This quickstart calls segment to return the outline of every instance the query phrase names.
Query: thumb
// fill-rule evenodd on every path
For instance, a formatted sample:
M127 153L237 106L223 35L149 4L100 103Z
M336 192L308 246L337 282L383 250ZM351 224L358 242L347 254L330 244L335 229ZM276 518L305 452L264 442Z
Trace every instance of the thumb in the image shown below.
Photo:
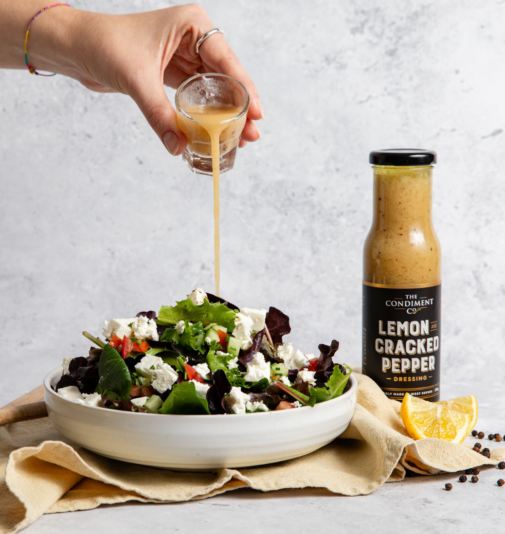
M186 136L178 129L176 118L176 113L168 98L162 85L151 86L143 83L143 87L138 88L136 92L131 95L152 128L161 140L170 154L176 156L183 153L187 145Z

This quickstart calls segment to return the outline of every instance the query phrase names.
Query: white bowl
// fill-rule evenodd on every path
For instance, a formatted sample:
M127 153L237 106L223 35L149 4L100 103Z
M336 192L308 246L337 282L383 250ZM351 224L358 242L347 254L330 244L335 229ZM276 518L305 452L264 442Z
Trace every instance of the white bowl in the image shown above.
M288 460L310 453L331 442L347 428L355 410L357 393L357 379L351 375L351 389L341 396L314 406L281 411L234 415L163 415L120 411L81 405L65 399L54 392L51 386L55 386L62 374L62 366L48 373L44 381L44 396L51 422L61 434L75 443L98 454L118 460L157 467L184 470L210 470L220 468L234 468L266 464Z

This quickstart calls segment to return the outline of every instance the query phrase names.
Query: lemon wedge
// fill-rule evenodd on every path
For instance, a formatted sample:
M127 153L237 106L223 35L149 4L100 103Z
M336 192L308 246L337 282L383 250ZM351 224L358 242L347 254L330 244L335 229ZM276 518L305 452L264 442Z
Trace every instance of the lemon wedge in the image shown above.
M453 399L447 401L431 402L414 397L406 393L403 400L401 410L401 416L408 433L413 439L436 438L455 443L461 443L464 439L475 427L478 415L478 406L476 397L472 395Z

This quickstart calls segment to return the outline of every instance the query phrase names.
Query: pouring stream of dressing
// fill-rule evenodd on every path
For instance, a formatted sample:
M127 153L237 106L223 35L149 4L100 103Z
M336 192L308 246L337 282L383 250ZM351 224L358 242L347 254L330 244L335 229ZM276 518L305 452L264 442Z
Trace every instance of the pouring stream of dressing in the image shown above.
M219 185L220 175L220 165L221 145L223 145L223 154L227 151L227 141L233 139L234 129L230 128L224 133L229 135L221 136L222 132L230 125L230 120L240 115L242 108L234 106L214 105L206 105L202 106L191 106L185 108L185 112L193 118L201 127L205 129L210 137L213 175L214 217L214 241L215 263L215 293L218 297L220 293L220 231L219 227L220 219L220 189Z

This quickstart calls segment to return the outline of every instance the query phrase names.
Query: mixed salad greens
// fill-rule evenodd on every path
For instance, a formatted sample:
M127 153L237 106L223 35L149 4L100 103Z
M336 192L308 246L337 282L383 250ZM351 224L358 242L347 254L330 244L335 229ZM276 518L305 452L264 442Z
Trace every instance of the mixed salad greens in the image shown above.
M319 358L293 349L292 343L283 341L283 336L290 333L289 317L273 306L267 311L239 307L196 288L188 297L172 306L162 306L159 312L140 312L135 318L106 320L103 332L104 341L86 332L82 333L98 347L91 347L88 357L64 358L63 374L55 388L58 394L80 404L129 411L165 414L239 414L291 409L314 405L340 396L350 387L351 368L333 362L333 358L340 345L334 339L330 345L319 344Z

